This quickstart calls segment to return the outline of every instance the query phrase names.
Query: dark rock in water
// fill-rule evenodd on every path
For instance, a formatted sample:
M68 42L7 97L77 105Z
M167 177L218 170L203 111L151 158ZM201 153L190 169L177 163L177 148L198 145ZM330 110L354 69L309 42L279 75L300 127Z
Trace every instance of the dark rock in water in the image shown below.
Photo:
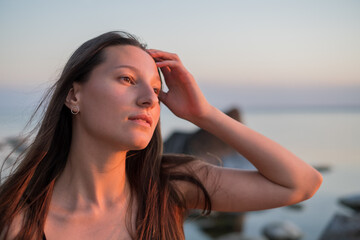
M335 215L327 226L326 228L322 234L319 240L359 240L360 238L360 214L356 214L352 216L348 216L341 214L335 214Z
M317 165L313 166L315 169L322 173L327 172L331 170L331 167L328 165Z
M230 233L238 233L242 232L243 228L243 225L245 217L245 213L231 213L213 212L211 215L205 218L198 219L197 223L202 231L204 232L213 239L214 238L218 238L218 237L226 235Z
M192 134L179 132L174 132L164 143L164 152L167 153L185 153L185 147L189 138L190 138Z
M223 165L226 167L230 167L246 169L252 169L254 168L244 157L239 154L231 147L207 131L201 129L195 132L191 133L174 132L164 143L164 153L178 153L194 155L210 163L218 165ZM196 221L199 225L202 231L206 233L213 238L215 238L234 232L240 233L242 230L245 213L221 213L217 212L216 215L212 213L209 217L198 219L198 215L194 214ZM237 121L241 121L240 113L238 109L232 109L225 113Z
M224 160L224 158L237 158L236 162L244 161L244 158L236 152L233 148L205 130L201 129L193 133L188 133L176 132L171 135L164 143L164 153L180 153L194 155L199 157L206 161L214 164L219 165L221 161L220 159ZM241 122L240 111L235 108L226 112L226 114L236 120Z
M187 141L184 149L186 153L207 158L210 155L219 156L217 157L225 156L229 154L234 152L234 149L227 144L222 141L218 138L208 132L204 130L200 129L189 137ZM237 109L233 109L225 113L234 119L240 122L240 113Z
M271 223L267 225L263 228L263 234L270 240L298 240L302 238L303 234L299 228L291 222L287 221L283 221L285 222L279 222Z
M290 205L285 208L287 208L293 210L299 211L303 210L304 206L305 205L301 203L297 203L299 204Z
M201 129L193 133L189 133L175 132L165 141L164 146L164 152L169 153L180 153L198 155L203 155L208 152L214 152L219 153L226 152L231 152L232 148L213 135L206 131ZM239 109L232 109L225 113L236 120L241 121Z
M16 137L8 137L10 138L6 138L6 143L12 148L16 150L14 151L19 153L22 152L26 149L26 138Z
M360 194L356 195L354 195L346 197L343 197L339 199L339 203L356 211L356 212L360 212Z

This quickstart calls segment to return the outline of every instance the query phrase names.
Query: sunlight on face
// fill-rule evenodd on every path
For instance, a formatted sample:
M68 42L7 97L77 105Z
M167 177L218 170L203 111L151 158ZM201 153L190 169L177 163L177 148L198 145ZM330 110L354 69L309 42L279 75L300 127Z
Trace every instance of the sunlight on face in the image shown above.
M80 97L80 106L81 112L79 124L81 131L89 137L93 138L102 143L110 144L121 150L136 150L145 148L149 142L152 136L159 119L160 109L158 94L161 88L161 82L155 62L149 54L143 50L137 47L129 45L120 45L106 48L104 52L105 61L96 67L91 73L87 82L81 86Z

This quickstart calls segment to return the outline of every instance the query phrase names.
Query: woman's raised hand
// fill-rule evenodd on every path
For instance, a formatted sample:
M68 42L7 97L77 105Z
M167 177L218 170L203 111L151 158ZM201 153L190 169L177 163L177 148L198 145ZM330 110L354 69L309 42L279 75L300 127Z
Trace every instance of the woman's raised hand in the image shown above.
M165 79L166 84L168 88L167 92L160 91L159 98L176 116L192 122L196 124L196 122L207 115L212 108L205 98L192 75L187 70L183 65L179 57L175 54L153 49L149 49L148 52L154 59L157 65L161 70Z
M309 198L317 191L322 181L321 175L309 165L275 142L267 138L228 116L208 103L192 76L185 68L177 55L157 50L148 50L149 54L154 58L157 65L163 73L169 91L160 93L159 98L177 116L188 120L217 137L235 149L255 166L258 171L246 171L234 169L207 166L209 170L205 173L201 170L203 165L198 163L200 167L194 166L194 172L211 195L211 203L213 210L218 211L242 212L252 210L258 210L294 204ZM183 191L189 203L189 208L204 208L199 201L198 188L192 188L190 183Z

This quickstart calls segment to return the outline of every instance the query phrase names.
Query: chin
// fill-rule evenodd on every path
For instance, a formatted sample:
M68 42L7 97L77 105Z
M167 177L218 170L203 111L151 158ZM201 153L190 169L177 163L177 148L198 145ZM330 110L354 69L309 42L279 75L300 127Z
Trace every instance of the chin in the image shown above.
M118 146L121 146L123 150L141 150L147 147L149 144L152 138L152 135L150 134L135 134L131 133L133 134L123 134L122 136L118 137L116 141Z
M139 151L144 149L149 145L144 145L146 146L135 146L129 149L131 151Z
M130 145L132 146L129 146L130 150L141 150L145 149L148 145L150 141L150 138L149 140L139 141L134 142Z

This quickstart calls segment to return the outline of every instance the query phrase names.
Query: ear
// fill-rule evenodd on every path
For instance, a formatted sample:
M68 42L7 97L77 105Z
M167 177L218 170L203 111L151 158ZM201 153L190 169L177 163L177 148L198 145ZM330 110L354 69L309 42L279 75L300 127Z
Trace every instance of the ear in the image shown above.
M79 109L80 95L81 85L77 83L73 83L73 87L70 89L68 93L65 101L65 105L70 109L74 108L76 105Z

